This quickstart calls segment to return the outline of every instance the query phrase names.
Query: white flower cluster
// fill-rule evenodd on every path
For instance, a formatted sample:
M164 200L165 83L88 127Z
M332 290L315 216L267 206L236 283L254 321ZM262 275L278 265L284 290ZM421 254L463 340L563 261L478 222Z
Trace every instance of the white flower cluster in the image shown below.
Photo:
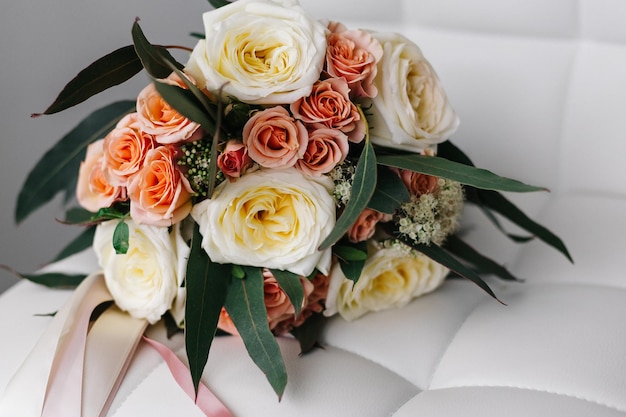
M344 162L336 166L329 174L334 183L333 196L338 206L345 206L350 198L351 192L355 171L355 167L350 160L346 159Z
M400 233L417 243L428 245L432 243L440 245L444 242L445 238L455 230L458 224L458 219L462 210L464 197L462 186L457 182L448 179L438 178L438 189L435 193L418 196L413 195L409 202L402 204L397 219Z

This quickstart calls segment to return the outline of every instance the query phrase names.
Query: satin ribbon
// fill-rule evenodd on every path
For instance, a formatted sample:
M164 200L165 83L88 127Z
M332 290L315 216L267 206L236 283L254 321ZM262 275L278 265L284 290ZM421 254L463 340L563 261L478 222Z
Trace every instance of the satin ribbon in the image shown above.
M57 313L27 358L9 382L0 401L0 417L42 417L45 402L49 396L49 384L55 385L54 381L63 381L62 372L76 373L75 367L81 367L82 355L70 356L80 350L80 344L84 346L90 313L100 304L111 299L101 276L95 274L88 277L78 286L69 299ZM62 395L77 395L76 392L80 392L82 383L70 387L62 388L51 387L52 392L69 390ZM80 408L66 404L62 413L57 415L69 416L80 415ZM51 412L56 406L48 401L47 407Z
M64 306L59 310L42 336L25 361L8 384L0 401L0 417L105 417L139 343L143 339L161 355L176 381L207 417L232 417L231 413L207 387L201 383L196 397L188 368L167 346L143 336L148 324L146 320L134 319L114 306L108 307L89 328L89 320L95 308L112 299L101 274L94 274L85 279L76 289Z
M207 386L200 382L198 389L197 398L196 396L191 377L188 367L181 361L175 353L166 346L156 341L144 336L142 339L152 346L161 355L168 367L173 377L186 394L190 397L207 417L233 417L232 413L228 410L225 406L213 393Z

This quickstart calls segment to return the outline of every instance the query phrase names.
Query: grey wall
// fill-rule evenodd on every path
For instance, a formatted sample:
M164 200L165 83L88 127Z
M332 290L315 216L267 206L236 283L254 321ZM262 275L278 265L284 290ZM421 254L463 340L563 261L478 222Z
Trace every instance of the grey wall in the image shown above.
M55 200L18 226L14 224L14 208L17 195L29 171L47 149L91 111L108 103L114 99L132 99L148 81L143 73L129 83L117 87L99 97L95 97L75 108L59 114L33 119L29 118L30 113L43 111L54 99L62 87L80 70L99 57L117 48L131 43L130 30L135 17L139 16L145 33L152 42L193 46L195 40L187 35L192 31L202 31L201 13L211 7L203 0L174 1L170 0L21 0L4 3L0 15L0 191L0 264L6 264L20 271L31 272L53 257L62 246L78 233L78 228L56 224L55 218L63 216L61 200ZM0 273L0 292L17 280L13 275L3 270Z

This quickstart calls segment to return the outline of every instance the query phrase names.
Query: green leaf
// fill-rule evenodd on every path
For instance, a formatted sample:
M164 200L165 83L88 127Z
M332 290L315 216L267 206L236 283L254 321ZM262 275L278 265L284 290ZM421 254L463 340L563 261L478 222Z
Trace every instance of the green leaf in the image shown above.
M485 281L475 272L466 266L439 246L433 244L431 245L415 244L405 241L404 243L408 244L420 252L459 275L473 282L484 291L499 302L503 304L497 297Z
M393 172L385 167L378 167L377 185L371 199L368 204L369 208L376 210L382 213L392 214L404 203L410 200L410 194L400 178Z
M190 255L188 260L185 283L187 295L185 310L185 342L187 356L194 388L197 393L200 380L207 361L210 348L216 331L220 313L225 301L229 286L231 271L231 266L212 262L209 257L201 246L202 237L197 224L195 224Z
M175 63L176 67L182 69L184 66L176 61L166 48L159 46L155 46L149 43L137 21L135 21L131 30L135 51L146 71L153 77L159 79L167 78L172 72L171 68L166 64L165 60Z
M456 181L462 184L470 185L482 189L518 192L546 191L545 188L525 184L516 180L499 176L487 170L478 168L449 160L441 157L428 156L417 154L407 154L403 155L385 155L379 156L378 161L379 164L410 170L416 172L445 178Z
M67 224L83 224L91 222L92 217L93 213L86 210L80 207L73 207L65 211L65 220L62 220L62 223Z
M233 280L230 286L225 306L243 341L251 358L266 376L270 384L280 399L284 391L287 381L287 374L279 347L269 328L266 309L264 301L263 278L261 269L246 267L246 278L242 280Z
M189 35L194 38L199 39L205 39L206 37L204 33L194 32L190 32Z
M481 254L465 242L455 235L451 235L446 240L444 247L453 254L479 269L483 273L493 274L505 280L518 281L520 280L501 265L489 258Z
M126 254L128 250L129 246L129 228L127 223L122 219L116 226L113 236L112 240L113 246L115 250L116 254Z
M350 198L343 212L337 221L332 231L321 244L319 249L323 250L330 247L339 240L354 223L362 212L367 206L373 194L377 184L376 156L373 148L370 142L367 140L356 167Z
M118 49L103 57L97 60L84 69L66 85L52 104L42 113L47 115L59 112L76 105L101 92L109 88L122 83L128 80L143 69L142 64L136 54L133 46L129 45Z
M304 290L302 284L298 275L288 271L285 271L272 269L271 271L281 288L287 295L295 309L295 316L299 315L303 304L304 296Z
M231 273L234 278L241 279L245 278L245 272L241 266L239 265L232 265L232 268Z
M561 239L549 230L531 219L511 202L498 192L483 190L478 190L478 200L476 203L484 206L500 214L522 228L526 230L547 244L560 252L571 262L574 262L567 248Z
M24 274L13 270L5 265L0 265L0 268L4 269L15 274L21 278L42 285L53 288L72 288L77 286L88 276L84 274L68 274L52 272L54 273L32 274Z
M117 123L123 116L135 110L135 101L118 101L92 113L77 126L60 140L57 144L44 155L29 174L18 196L15 214L16 223L20 223L34 211L52 199L57 193L66 190L68 181L74 181L77 176L80 164L84 156L87 146L96 140L103 138Z
M318 346L318 340L320 332L327 320L327 318L321 313L314 313L301 325L292 329L291 333L299 342L301 350L301 355L310 352L314 347Z
M231 1L225 0L208 0L211 5L216 9L220 8L227 5L231 4Z
M333 246L333 252L339 261L339 264L345 276L356 283L360 277L362 271L367 259L367 243L365 242L354 243L347 241L342 241Z
M63 259L87 249L91 247L93 243L93 239L95 232L96 227L90 227L86 229L59 252L52 262L56 262Z

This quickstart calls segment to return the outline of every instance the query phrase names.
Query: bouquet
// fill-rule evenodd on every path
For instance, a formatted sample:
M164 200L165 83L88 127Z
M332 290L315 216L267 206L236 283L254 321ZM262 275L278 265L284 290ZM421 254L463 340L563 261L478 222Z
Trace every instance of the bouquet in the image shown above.
M164 319L172 331L184 330L190 375L196 392L215 334L237 334L280 398L288 380L275 336L291 335L299 340L304 353L316 346L317 335L326 318L337 315L348 321L382 309L401 307L416 297L435 290L449 275L467 278L498 300L480 274L491 274L507 280L517 279L508 270L464 242L458 230L464 203L478 205L499 230L520 242L535 237L570 257L561 239L523 213L500 193L544 190L474 166L468 157L449 141L460 123L435 72L416 44L401 35L348 28L339 22L314 20L293 0L210 1L215 9L203 14L205 33L198 37L185 64L177 62L166 47L149 43L137 20L132 27L132 43L97 60L71 80L44 114L60 112L145 70L153 80L132 101L119 101L92 113L44 156L28 177L18 199L16 217L18 223L61 191L81 207L68 209L66 222L84 224L86 230L62 251L58 259L93 246L114 304L132 317L154 324ZM34 273L25 277L48 286L76 285L85 277ZM528 238L507 233L496 216L503 216L529 233Z

